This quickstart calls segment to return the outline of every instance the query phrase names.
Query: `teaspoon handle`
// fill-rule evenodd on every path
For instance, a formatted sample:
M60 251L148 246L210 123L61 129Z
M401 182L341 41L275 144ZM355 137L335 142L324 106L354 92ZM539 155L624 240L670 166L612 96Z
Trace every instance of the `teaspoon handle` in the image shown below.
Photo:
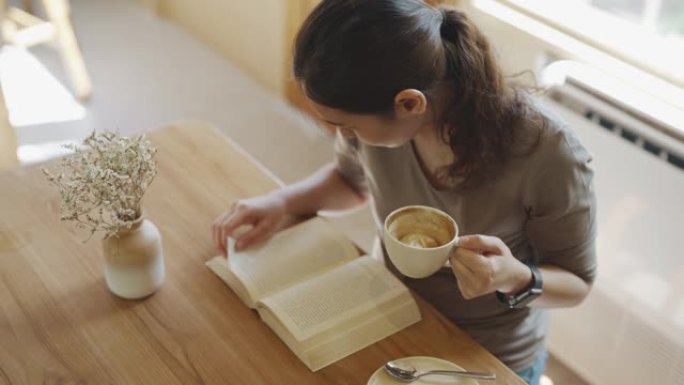
M433 370L418 374L416 377L422 377L426 375L451 375L470 378L474 378L486 380L496 380L496 374L491 372L479 372L463 371L441 370Z

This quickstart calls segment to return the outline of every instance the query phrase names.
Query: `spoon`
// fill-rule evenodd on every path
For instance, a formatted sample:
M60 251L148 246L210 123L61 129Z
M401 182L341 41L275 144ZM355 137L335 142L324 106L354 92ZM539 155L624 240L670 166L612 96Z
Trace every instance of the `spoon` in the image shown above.
M491 372L476 372L466 371L444 370L434 370L418 373L416 369L408 364L389 361L384 365L384 369L393 377L398 380L404 382L412 382L426 375L451 375L459 377L483 379L484 380L496 380L496 374Z

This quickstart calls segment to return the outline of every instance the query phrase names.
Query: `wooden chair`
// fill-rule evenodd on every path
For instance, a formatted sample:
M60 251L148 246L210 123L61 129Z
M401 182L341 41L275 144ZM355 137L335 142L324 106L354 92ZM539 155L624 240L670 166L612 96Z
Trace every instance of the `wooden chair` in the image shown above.
M50 43L54 45L58 51L61 59L72 84L75 95L82 100L87 99L91 93L91 84L80 49L79 49L69 15L69 5L68 0L41 0L48 20L41 19L30 13L33 8L30 0L23 0L23 5L28 11L14 7L7 7L6 0L0 0L0 13L2 25L2 34L5 42L20 46L28 47L39 44Z

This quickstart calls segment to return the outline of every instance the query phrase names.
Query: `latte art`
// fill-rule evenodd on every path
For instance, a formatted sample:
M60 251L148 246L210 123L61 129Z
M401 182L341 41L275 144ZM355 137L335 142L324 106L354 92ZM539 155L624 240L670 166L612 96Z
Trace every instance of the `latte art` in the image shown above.
M407 234L400 238L399 241L410 246L422 248L429 248L436 247L440 246L439 242L434 238L428 235L422 234Z
M394 217L388 227L389 232L398 240L402 243L413 247L422 248L435 248L447 244L454 238L455 234L454 228L449 219L435 212L426 210L415 209L403 211Z

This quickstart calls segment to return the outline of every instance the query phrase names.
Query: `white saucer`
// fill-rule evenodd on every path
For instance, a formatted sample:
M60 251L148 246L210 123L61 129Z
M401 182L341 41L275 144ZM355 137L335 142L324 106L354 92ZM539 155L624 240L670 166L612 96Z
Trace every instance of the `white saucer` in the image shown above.
M418 372L422 372L430 370L464 370L463 368L451 362L437 358L425 356L412 356L395 360L395 361L408 364L416 368ZM475 379L467 378L460 378L452 376L445 376L436 375L432 376L425 376L411 383L413 385L435 385L439 384L460 385L477 385L478 383ZM387 373L383 367L379 367L374 373L367 382L367 385L385 385L406 384L393 378Z

